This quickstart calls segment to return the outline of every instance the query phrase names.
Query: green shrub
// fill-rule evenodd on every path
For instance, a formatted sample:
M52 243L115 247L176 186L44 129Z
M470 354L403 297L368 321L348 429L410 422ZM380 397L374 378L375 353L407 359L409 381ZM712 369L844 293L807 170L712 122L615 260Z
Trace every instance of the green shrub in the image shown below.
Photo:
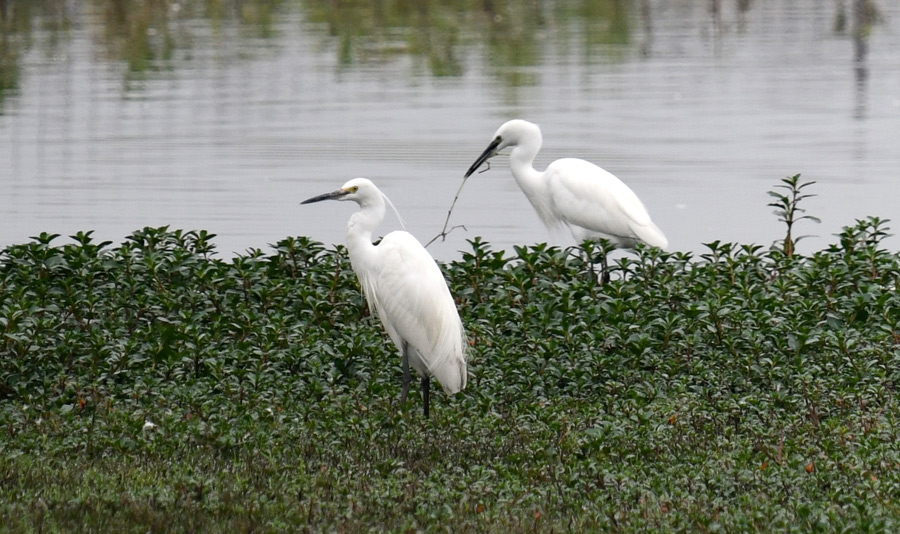
M145 227L117 248L81 232L63 246L47 233L0 253L0 511L7 531L410 531L828 531L889 531L897 529L900 462L897 391L900 370L900 257L881 248L887 222L871 217L843 230L833 245L805 257L792 249L714 242L699 256L641 248L616 262L612 282L600 286L588 262L593 250L527 245L508 255L475 238L459 260L442 265L471 339L469 388L453 398L438 393L432 420L422 420L417 391L408 406L400 406L400 361L376 318L370 317L343 247L331 249L305 238L285 238L268 255L257 249L227 261L216 258L211 234Z

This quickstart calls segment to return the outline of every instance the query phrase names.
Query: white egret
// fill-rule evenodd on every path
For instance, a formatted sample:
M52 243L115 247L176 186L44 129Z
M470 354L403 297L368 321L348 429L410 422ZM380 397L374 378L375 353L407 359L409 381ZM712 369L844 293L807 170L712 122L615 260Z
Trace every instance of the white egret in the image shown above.
M585 160L573 158L560 159L552 162L543 173L534 169L533 162L542 145L542 134L537 124L517 119L506 122L498 129L489 145L467 171L466 179L482 165L506 147L514 147L509 155L512 174L545 225L552 232L566 225L577 242L581 243L587 240L608 239L615 247L632 248L639 242L665 249L668 243L666 237L652 221L644 205L633 191L613 174ZM605 253L602 260L604 281L608 279Z
M350 217L347 229L347 247L352 267L358 278L371 312L378 315L389 336L400 351L403 369L403 382L401 402L406 403L410 381L410 364L421 376L425 418L429 416L430 376L436 378L447 394L454 394L465 388L467 380L466 345L465 333L455 304L441 271L435 261L415 237L404 231L394 231L383 237L378 245L372 244L372 232L384 219L386 197L369 179L355 178L345 183L339 190L314 197L301 202L305 204L331 199L356 202L361 209Z

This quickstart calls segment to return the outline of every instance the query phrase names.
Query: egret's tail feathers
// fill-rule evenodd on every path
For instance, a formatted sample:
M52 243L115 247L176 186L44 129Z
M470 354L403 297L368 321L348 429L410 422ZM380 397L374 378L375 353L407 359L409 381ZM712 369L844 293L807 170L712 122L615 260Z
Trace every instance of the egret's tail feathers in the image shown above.
M668 245L668 240L659 228L651 222L650 224L641 228L641 231L639 236L642 241L648 245L662 249L666 249Z
M465 388L467 380L466 350L468 346L466 335L454 305L450 299L451 310L456 317L455 321L448 321L441 330L440 335L435 339L428 352L429 356L426 360L426 372L437 379L446 394L454 394Z
M460 368L461 380L460 390L465 389L467 384L467 364L464 358L457 362Z
M467 379L467 365L464 357L457 357L453 358L448 358L444 365L438 366L432 370L432 375L441 385L446 394L455 394L462 390L466 387Z

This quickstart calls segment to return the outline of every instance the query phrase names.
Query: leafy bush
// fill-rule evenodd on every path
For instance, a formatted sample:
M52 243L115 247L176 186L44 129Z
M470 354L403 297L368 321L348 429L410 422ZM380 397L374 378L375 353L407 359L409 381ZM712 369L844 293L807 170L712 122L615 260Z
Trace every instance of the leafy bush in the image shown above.
M544 530L652 531L895 530L900 516L900 442L896 393L900 376L900 257L881 248L887 222L871 217L843 230L836 243L807 257L787 248L712 242L699 257L644 248L616 262L612 282L598 286L589 248L517 247L511 256L476 238L458 260L443 265L471 339L469 388L455 397L436 396L432 420L422 420L418 394L401 407L399 360L376 318L370 317L342 246L331 249L305 238L285 238L268 254L255 250L227 261L216 258L209 233L145 227L116 248L79 232L72 244L54 245L55 235L42 234L29 243L8 247L0 256L0 509L8 531L54 530L177 531L381 530L511 531Z

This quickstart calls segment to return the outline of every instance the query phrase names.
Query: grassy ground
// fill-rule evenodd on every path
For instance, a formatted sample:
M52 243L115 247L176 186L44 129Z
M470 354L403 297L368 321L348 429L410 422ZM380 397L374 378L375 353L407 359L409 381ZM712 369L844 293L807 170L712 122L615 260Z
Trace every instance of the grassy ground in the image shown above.
M401 407L399 359L375 318L369 316L343 248L329 249L303 238L284 239L273 254L251 253L228 262L213 258L208 234L145 228L115 248L79 233L76 244L56 245L48 234L0 254L0 530L5 532L548 531L672 532L897 531L900 515L900 426L897 395L900 373L900 256L877 247L886 229L877 218L848 227L829 248L801 258L776 248L711 243L701 257L643 249L619 262L613 282L599 287L580 251L528 246L507 257L477 239L461 260L444 265L471 339L470 387L458 396L434 395L431 420L423 420L418 391Z

